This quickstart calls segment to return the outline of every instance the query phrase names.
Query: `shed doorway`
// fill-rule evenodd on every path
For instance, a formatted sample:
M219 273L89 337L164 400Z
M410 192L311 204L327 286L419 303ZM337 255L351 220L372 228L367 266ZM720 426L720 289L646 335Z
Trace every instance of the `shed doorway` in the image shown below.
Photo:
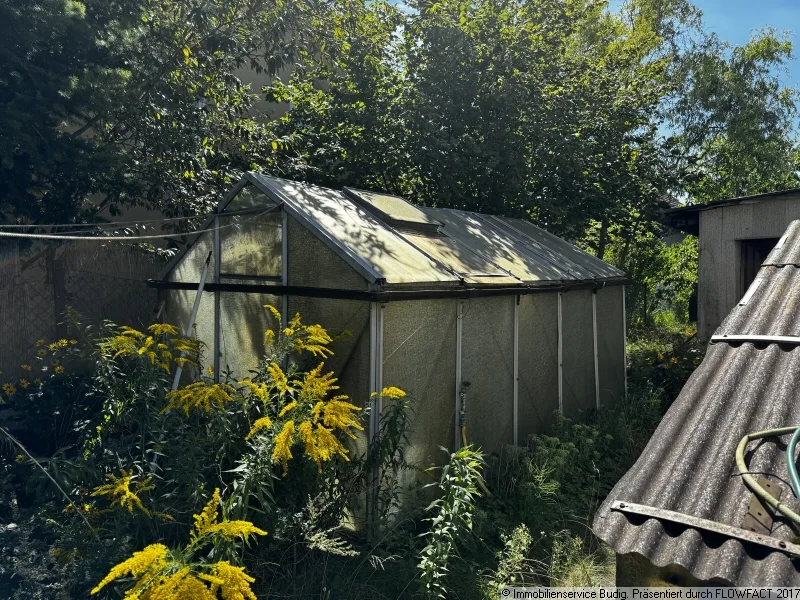
M741 240L739 243L740 247L740 261L738 297L742 297L748 289L754 280L762 264L778 242L780 238L764 238L758 239Z

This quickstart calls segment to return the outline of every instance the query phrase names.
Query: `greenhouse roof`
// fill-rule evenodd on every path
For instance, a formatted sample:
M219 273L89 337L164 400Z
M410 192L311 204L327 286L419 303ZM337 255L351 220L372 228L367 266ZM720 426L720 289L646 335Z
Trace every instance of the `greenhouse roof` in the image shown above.
M424 286L439 289L460 289L466 286L486 288L543 287L588 283L599 285L624 282L624 273L608 264L526 221L455 210L418 207L396 196L346 188L340 191L248 172L217 209L217 214L230 214L281 205L291 217L304 225L370 283L373 289L398 289ZM242 193L247 186L254 186L261 194Z

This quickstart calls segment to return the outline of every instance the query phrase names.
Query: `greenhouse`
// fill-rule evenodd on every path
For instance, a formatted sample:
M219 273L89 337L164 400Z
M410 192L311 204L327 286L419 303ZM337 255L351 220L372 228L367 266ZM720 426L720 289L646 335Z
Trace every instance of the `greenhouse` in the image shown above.
M530 433L545 431L560 411L571 417L614 402L625 395L625 340L624 273L526 221L448 209L418 207L398 197L347 188L337 191L248 172L228 194L203 229L150 285L159 288L167 320L184 328L194 324L198 337L208 344L206 359L217 378L226 371L241 377L256 366L263 352L264 330L274 326L264 304L279 307L284 317L300 313L305 323L320 323L338 337L325 367L339 375L342 391L363 407L384 386L402 387L413 399L414 420L408 458L421 465L441 462L441 447L456 448L462 444L462 425L466 425L466 438L489 452L498 452L507 444L523 443ZM368 430L375 431L381 406L373 406Z

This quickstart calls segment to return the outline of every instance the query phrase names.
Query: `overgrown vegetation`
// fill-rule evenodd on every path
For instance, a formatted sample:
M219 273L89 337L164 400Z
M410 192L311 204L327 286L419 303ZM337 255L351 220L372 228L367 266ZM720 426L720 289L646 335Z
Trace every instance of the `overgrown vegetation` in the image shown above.
M266 331L264 359L247 380L223 375L217 384L209 371L200 372L203 344L162 323L142 332L108 323L96 330L70 321L75 337L40 344L38 364L22 366L27 376L3 386L2 470L0 588L4 597L19 599L104 597L159 598L349 597L354 598L492 598L508 584L577 585L612 581L612 557L592 538L588 525L601 500L637 457L672 397L665 378L657 387L654 373L662 367L677 388L695 363L683 331L662 342L640 340L631 345L632 378L629 401L578 424L561 418L551 432L531 436L522 447L506 447L498 457L467 447L443 458L443 468L435 470L434 499L428 506L408 504L423 495L399 488L402 471L418 467L405 462L403 449L413 420L413 401L397 388L383 389L384 415L369 451L360 441L369 404L338 395L336 377L324 370L323 360L332 353L331 338L321 325L306 325L297 314L284 328ZM183 385L172 391L175 368L185 369ZM653 351L664 355L649 366ZM269 306L278 325L280 314Z

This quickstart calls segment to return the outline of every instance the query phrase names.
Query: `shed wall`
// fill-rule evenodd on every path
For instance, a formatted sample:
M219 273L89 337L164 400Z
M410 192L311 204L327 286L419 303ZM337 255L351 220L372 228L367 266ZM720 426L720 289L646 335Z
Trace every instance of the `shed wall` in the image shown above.
M739 241L749 239L780 238L792 220L800 218L800 194L790 194L785 196L720 207L700 212L698 308L698 335L705 340L709 339L728 313L736 304L746 290L740 289L739 275L741 267Z
M592 294L592 290L578 290L561 293L562 315L562 409L565 416L574 418L596 407L594 344Z
M468 441L481 447L488 453L501 451L504 445L513 443L513 397L514 391L513 368L514 318L515 295L500 297L476 298L465 302L462 323L462 380L470 383L467 392L467 429Z
M529 434L543 432L554 423L559 406L558 383L558 293L521 296L519 306L519 329L518 438L519 443L524 444Z
M599 402L601 406L610 407L619 401L624 399L626 371L625 350L626 339L623 298L624 286L614 286L600 289L596 292L597 337L599 388Z

